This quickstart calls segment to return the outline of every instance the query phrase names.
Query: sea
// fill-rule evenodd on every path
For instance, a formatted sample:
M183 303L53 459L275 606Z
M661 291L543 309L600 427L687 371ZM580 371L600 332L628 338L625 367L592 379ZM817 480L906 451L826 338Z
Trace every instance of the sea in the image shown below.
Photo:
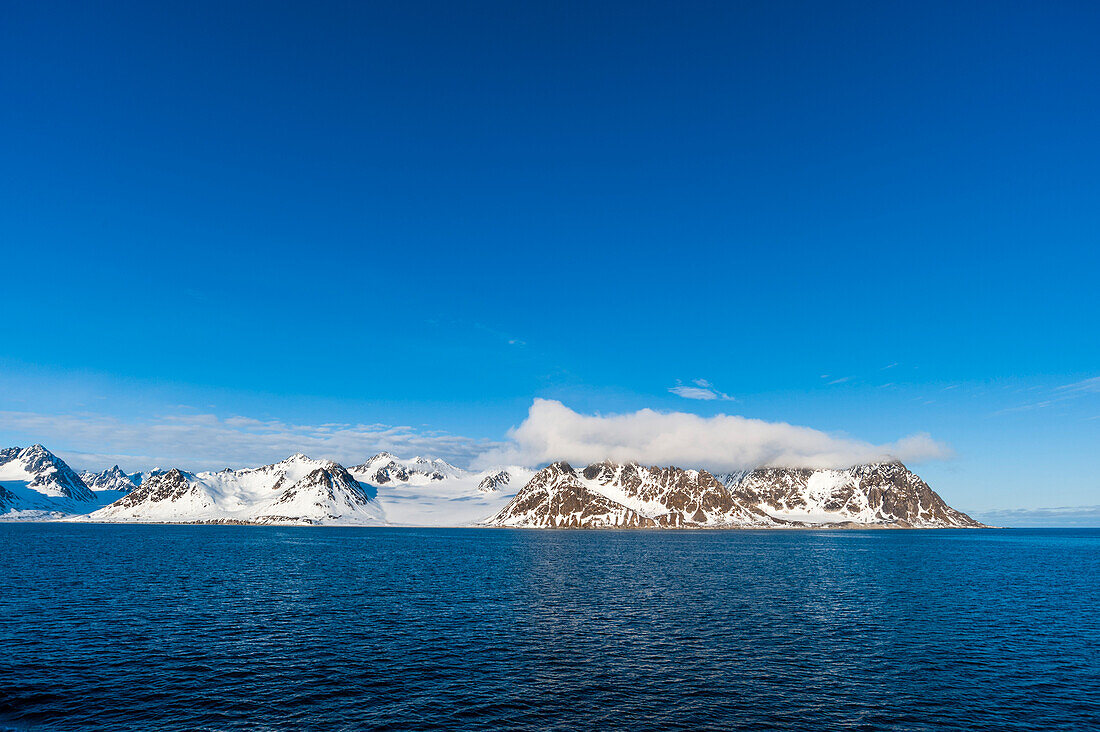
M729 730L1100 730L1100 530L591 531L132 525L0 524L0 729L21 730Z

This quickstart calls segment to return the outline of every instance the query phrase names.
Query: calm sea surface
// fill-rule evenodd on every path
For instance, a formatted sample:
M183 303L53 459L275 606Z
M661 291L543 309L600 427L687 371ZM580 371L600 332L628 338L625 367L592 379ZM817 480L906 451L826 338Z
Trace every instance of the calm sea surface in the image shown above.
M621 532L132 526L0 524L0 728L21 729L549 729L713 729L734 727L807 729L1100 729L1100 530L685 532Z

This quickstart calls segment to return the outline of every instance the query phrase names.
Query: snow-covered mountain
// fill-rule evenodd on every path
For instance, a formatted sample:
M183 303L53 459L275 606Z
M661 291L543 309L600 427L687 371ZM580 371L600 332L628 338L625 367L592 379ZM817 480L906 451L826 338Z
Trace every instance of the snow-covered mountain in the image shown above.
M384 485L390 483L410 483L420 485L433 481L439 481L462 476L465 472L441 459L433 459L416 456L407 460L401 459L388 452L380 452L360 465L352 466L349 470L374 485Z
M135 486L140 486L145 479L168 472L168 469L156 467L147 471L141 471L127 474L127 476Z
M87 512L99 504L96 496L73 470L62 460L41 445L36 444L26 448L15 447L0 449L0 517L5 519L20 518L29 519L52 518L67 514Z
M112 467L99 473L86 471L80 473L80 477L86 486L96 493L105 492L115 492L121 495L131 492L137 485L133 478L121 470L117 464Z
M552 528L648 528L799 527L823 525L851 525L905 527L977 527L982 525L947 505L928 485L899 462L858 466L844 471L770 468L726 476L724 482L705 471L664 468L606 462L592 464L580 472L561 461L539 471L511 502L485 523L492 526Z
M499 470L488 474L479 482L477 490L488 493L506 490L512 481L512 474L507 470Z
M140 485L112 504L89 515L88 520L111 522L256 523L301 524L382 524L381 512L369 489L361 485L343 466L331 461L313 460L300 453L277 463L257 468L194 473L173 469L146 475Z
M454 526L474 524L498 512L514 494L503 489L521 485L533 475L532 471L516 466L479 472L465 471L442 460L417 457L405 460L384 451L349 470L362 483L372 486L376 491L376 498L386 521L396 525L431 525Z

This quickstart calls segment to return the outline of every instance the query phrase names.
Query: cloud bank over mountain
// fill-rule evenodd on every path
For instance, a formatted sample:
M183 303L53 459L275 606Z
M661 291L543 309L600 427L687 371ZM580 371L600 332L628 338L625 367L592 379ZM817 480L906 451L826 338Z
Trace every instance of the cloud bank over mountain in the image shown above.
M302 424L243 416L222 417L212 414L168 414L130 420L102 414L46 414L10 411L0 412L0 418L13 439L57 445L59 454L82 469L98 469L118 463L134 470L169 465L198 470L272 462L295 452L350 464L381 450L439 457L460 465L484 468L502 465L537 466L562 459L582 465L603 460L706 468L716 471L733 471L765 466L837 468L892 459L915 462L949 456L950 449L923 433L878 445L801 426L728 415L705 417L683 412L660 412L649 409L618 415L583 415L556 401L535 398L523 423L509 431L505 441L471 438L435 430L380 424Z
M913 463L950 456L950 448L923 433L908 436L891 443L878 445L843 436L832 435L812 428L729 415L706 417L680 412L659 412L649 409L618 415L582 415L555 400L535 399L525 420L509 432L510 444L489 450L474 462L479 464L510 463L536 465L560 459L583 464L609 459L623 462L707 468L716 471L733 471L765 466L843 468L858 464L895 459Z

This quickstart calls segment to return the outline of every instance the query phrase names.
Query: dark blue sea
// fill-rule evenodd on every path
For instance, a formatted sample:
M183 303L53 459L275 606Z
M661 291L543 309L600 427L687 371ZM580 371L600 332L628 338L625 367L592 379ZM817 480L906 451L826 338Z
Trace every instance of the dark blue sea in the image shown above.
M630 729L1082 730L1100 728L1100 530L621 532L0 524L0 729Z

